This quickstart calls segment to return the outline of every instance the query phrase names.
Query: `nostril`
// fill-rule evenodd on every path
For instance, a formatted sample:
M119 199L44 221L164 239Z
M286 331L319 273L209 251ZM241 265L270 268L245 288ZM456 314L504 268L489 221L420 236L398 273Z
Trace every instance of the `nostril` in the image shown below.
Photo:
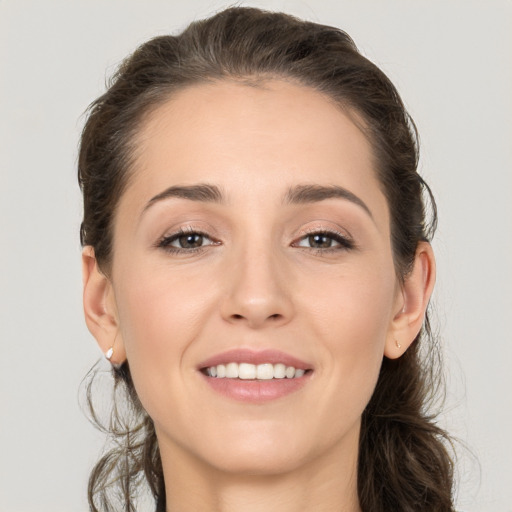
M265 325L274 325L276 326L287 320L285 319L289 316L280 312L270 313L269 308L260 307L256 306L249 308L245 311L242 309L238 309L239 313L232 312L224 317L228 322L239 323L247 322L247 327L255 328ZM277 307L274 311L278 311Z

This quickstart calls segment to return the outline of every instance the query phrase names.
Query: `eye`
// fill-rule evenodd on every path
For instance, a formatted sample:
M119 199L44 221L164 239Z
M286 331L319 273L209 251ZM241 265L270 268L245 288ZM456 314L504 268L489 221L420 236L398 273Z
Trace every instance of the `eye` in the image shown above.
M186 249L201 247L203 244L204 240L207 240L207 237L199 233L190 233L179 236L170 242L169 245Z
M316 234L312 234L301 240L298 246L308 246L314 248L322 248L320 249L328 248L332 246L334 241L333 238L324 233L318 233Z
M309 248L321 251L332 250L352 249L354 246L353 242L345 236L340 233L327 231L320 231L318 232L310 233L306 236L300 239L294 246Z
M192 252L200 250L210 245L217 244L205 233L197 231L181 230L173 234L165 236L158 242L157 246L171 253L186 252Z

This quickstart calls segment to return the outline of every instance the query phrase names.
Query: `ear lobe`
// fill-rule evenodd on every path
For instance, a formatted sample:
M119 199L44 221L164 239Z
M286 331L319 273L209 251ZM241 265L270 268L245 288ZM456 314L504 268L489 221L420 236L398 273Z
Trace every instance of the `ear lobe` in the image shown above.
M400 357L411 345L422 328L428 304L434 287L436 274L435 259L431 246L428 242L420 242L416 251L413 269L406 277L396 302L396 310L386 342L384 354L387 358L394 359Z
M107 276L101 272L95 257L94 248L86 245L82 252L83 301L85 319L88 329L95 338L102 352L107 355L113 349L109 360L114 364L121 364L126 358L124 346L119 329L115 299L112 285Z

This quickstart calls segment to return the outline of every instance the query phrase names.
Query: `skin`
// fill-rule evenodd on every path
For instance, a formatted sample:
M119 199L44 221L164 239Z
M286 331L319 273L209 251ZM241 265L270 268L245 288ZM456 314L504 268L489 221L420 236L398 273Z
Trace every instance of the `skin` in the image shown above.
M99 270L91 246L83 251L84 305L87 324L104 352L114 344L114 363L128 359L139 398L155 424L163 462L169 511L360 511L357 495L357 452L361 415L374 390L383 356L400 358L419 332L434 282L434 259L429 244L419 244L414 268L402 286L397 281L391 249L388 206L376 176L370 143L351 119L324 96L310 88L273 79L255 87L228 81L188 87L152 113L140 131L134 173L119 204L115 219L112 268L108 278ZM222 351L237 348L278 349L310 363L313 370L308 383L299 391L270 402L250 404L229 399L211 390L197 369L200 362ZM370 210L342 197L301 204L282 204L289 187L306 184L337 185L353 193ZM215 184L225 195L224 205L175 197L149 202L172 185ZM201 250L172 253L158 244L181 228L206 233ZM316 247L308 236L312 233L337 233L353 243L352 249L329 238L323 240L332 247Z

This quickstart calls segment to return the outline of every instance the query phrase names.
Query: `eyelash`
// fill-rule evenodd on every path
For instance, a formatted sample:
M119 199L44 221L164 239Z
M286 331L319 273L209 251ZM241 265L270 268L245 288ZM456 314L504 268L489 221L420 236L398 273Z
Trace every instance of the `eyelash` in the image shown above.
M355 243L345 235L336 231L325 229L313 229L299 238L298 242L294 242L293 245L312 252L321 256L334 252L351 250L355 248ZM296 244L303 240L316 235L321 235L339 244L337 246L325 248L319 248L299 246Z
M191 228L189 229L180 228L180 230L170 235L163 236L157 243L156 246L172 254L191 254L203 251L210 245L219 245L219 242L213 241L208 234L202 231ZM188 248L190 249L175 247L169 245L183 236L190 236L192 235L197 235L212 241L213 243L206 246L202 246L194 248Z
M170 235L163 236L155 245L158 248L162 249L171 254L193 254L204 251L209 245L218 245L221 243L214 240L206 233L200 230L192 229L182 229ZM328 230L312 230L303 235L295 242L293 242L292 246L301 248L312 252L318 255L323 255L337 251L350 250L355 248L355 244L351 239L339 232ZM212 243L198 247L192 248L182 248L170 246L171 244L183 236L190 236L193 235L198 235L211 241ZM306 247L297 245L300 241L316 235L321 235L339 244L333 247L324 248Z

